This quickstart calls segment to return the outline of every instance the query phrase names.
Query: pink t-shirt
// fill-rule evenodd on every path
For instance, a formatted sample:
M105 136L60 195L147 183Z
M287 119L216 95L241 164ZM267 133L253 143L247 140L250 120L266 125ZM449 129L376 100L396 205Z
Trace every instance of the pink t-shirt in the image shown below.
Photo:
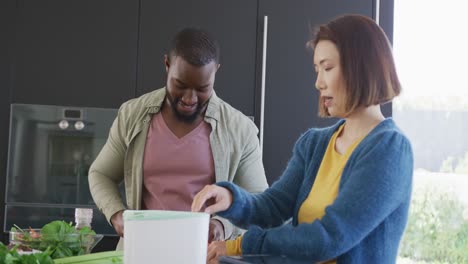
M209 136L212 128L205 122L201 122L199 126L183 137L179 138L169 129L164 120L162 114L158 113L153 116L148 133L144 154L143 169L143 180L142 209L163 210L190 211L193 198L197 192L201 190L204 186L215 182L214 169L214 163L210 145Z

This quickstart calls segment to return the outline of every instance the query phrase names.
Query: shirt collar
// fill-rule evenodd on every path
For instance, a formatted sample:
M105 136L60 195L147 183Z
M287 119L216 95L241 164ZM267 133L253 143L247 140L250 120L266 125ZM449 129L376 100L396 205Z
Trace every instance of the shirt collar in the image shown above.
M154 114L159 112L166 97L166 88L164 87L157 90L152 93L150 100L148 100L145 106L150 114ZM217 96L215 91L213 90L212 94L209 100L205 114L205 119L210 118L214 119L219 122L220 113L221 99Z

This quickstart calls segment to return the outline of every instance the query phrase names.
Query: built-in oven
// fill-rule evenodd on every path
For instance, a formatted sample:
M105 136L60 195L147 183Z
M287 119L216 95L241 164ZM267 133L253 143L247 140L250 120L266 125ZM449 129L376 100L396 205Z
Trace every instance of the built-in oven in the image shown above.
M7 179L5 194L5 212L4 231L7 231L15 224L21 227L30 227L39 228L50 221L57 220L74 221L74 208L94 208L92 226L97 233L108 235L115 235L115 231L107 222L105 218L97 209L90 194L88 182L88 171L91 164L105 143L112 123L117 114L117 109L67 107L40 105L12 104L11 108L9 149L8 154Z

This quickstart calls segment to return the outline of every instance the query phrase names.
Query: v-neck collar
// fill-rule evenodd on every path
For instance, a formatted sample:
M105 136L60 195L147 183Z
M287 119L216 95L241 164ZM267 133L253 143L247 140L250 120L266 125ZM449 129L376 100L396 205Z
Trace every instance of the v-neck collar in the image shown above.
M173 142L178 143L182 143L188 140L198 133L202 128L203 126L204 121L203 120L193 129L188 133L182 137L180 138L169 128L161 112L156 115L157 121L162 129L163 129L165 133L169 135Z
M352 152L356 147L363 139L366 135L362 136L364 137L359 138L350 144L343 154L341 153L336 150L336 141L343 129L345 124L344 123L340 125L338 129L333 135L331 140L332 142L331 143L333 147L333 154L339 156L337 157L342 157L349 156L349 152Z

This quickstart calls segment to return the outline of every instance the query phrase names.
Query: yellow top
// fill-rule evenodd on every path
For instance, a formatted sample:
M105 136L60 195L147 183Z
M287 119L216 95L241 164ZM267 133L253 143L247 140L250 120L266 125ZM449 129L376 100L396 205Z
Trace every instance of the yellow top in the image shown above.
M315 181L309 194L300 207L298 214L298 223L311 223L315 220L320 219L324 216L326 207L332 204L338 195L340 179L341 179L342 172L350 156L359 143L361 142L362 138L358 140L349 146L345 153L341 154L336 151L335 147L337 138L343 129L344 125L343 123L333 135L328 145L319 169ZM235 240L230 240L226 241L227 255L238 255L242 254L241 247L241 243L242 237L239 237ZM334 259L330 262L325 263L336 263Z
M345 153L341 154L336 151L335 147L337 138L345 125L341 125L337 131L333 134L325 153L311 190L309 194L300 207L298 215L298 223L312 223L315 219L320 219L324 216L326 207L332 204L338 195L340 179L341 179L342 172L351 154L362 139L358 140L349 146Z
M234 240L227 240L226 243L226 253L228 256L241 255L242 255L241 241L243 236L239 236Z

